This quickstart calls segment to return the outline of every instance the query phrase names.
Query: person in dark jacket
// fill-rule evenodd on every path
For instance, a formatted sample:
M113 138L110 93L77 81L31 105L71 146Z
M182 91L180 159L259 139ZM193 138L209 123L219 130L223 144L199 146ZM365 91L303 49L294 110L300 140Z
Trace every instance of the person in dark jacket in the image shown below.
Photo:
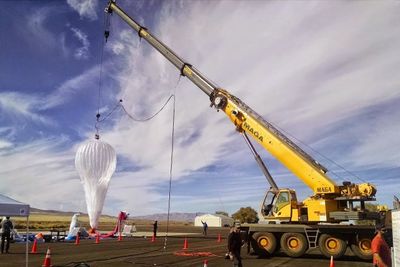
M153 236L156 237L157 235L158 223L156 219L153 224Z
M201 222L203 225L203 235L206 236L207 236L207 234L208 224L205 222L201 221Z
M228 236L228 251L230 259L233 261L233 266L236 267L242 267L242 260L240 254L241 251L242 241L240 234L240 229L237 225L232 228L230 233Z
M1 222L2 233L1 238L1 252L3 255L4 251L4 243L7 242L5 249L6 249L5 253L9 253L10 241L11 232L13 229L13 225L10 219L10 217L6 217L6 219Z

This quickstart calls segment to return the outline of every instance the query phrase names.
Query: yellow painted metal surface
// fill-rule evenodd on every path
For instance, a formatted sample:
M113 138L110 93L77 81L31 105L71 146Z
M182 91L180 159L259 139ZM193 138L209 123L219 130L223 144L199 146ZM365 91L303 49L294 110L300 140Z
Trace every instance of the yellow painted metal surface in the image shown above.
M141 38L142 37L147 37L148 33L148 32L143 29L140 31Z
M224 110L226 114L237 127L238 131L244 131L251 136L268 151L287 168L298 177L317 194L338 194L339 190L334 181L314 166L308 163L298 152L281 140L272 132L261 124L254 118L248 114L228 97L228 102Z
M319 221L323 222L327 221L326 222L330 221L329 218L329 213L333 211L337 211L340 210L338 206L338 202L336 200L322 199L318 199L308 198L303 202L305 207L307 207L308 211L308 221L313 221L317 222Z
M289 220L291 217L291 208L290 203L285 204L287 205L283 205L279 207L276 208L278 208L274 214L273 214L276 219Z
M192 74L192 70L189 68L191 67L185 66L184 65L183 72L186 76L191 76Z
M291 217L291 221L294 222L300 221L299 220L299 209L295 208L296 209L292 209Z

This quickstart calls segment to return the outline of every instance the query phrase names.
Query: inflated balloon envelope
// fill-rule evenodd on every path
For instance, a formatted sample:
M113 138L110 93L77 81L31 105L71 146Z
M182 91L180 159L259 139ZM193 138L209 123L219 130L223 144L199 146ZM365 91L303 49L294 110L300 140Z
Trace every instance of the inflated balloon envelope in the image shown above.
M109 183L112 176L116 168L116 154L112 146L104 142L97 139L94 139L80 146L76 153L75 162L75 166L80 176L84 189L90 224L92 230L97 229L98 223L102 210Z

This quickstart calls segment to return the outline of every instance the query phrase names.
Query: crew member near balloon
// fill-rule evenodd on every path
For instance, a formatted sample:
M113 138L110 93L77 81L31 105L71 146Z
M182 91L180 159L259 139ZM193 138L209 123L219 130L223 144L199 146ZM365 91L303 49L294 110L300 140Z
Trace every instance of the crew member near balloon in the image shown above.
M386 230L383 225L377 225L376 228L376 234L371 243L371 248L373 255L373 266L376 267L391 267L392 265L391 254L390 248L386 241L384 237L384 234Z
M156 219L153 224L153 236L156 237L157 235L158 223Z
M4 243L7 242L5 249L5 253L9 253L10 242L11 237L10 239L11 232L13 229L13 225L11 221L9 216L7 216L6 219L1 222L1 227L2 231L1 238L1 252L3 255L4 251Z
M235 224L232 228L228 236L228 249L229 257L233 262L233 267L242 267L242 261L240 253L241 253L241 247L243 243L243 242L240 235L240 225Z
M207 232L208 226L207 222L205 222L201 221L201 222L203 225L203 235L206 236L207 236Z

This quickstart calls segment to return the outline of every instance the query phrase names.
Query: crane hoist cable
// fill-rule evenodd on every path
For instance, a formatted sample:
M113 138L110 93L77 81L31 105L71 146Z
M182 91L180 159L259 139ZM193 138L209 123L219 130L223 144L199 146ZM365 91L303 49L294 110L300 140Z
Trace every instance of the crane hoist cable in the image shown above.
M352 172L348 170L332 159L314 149L309 145L292 134L282 128L281 128L274 123L271 123L272 125L285 134L293 139L298 143L305 147L314 153L318 155L326 161L337 167L352 176L361 181L366 183L367 181L359 177L359 176ZM329 172L331 173L339 179L344 179L340 175L331 169Z
M107 120L118 108L122 109L127 116L132 120L138 122L145 122L150 120L157 116L166 106L172 99L173 101L172 119L171 136L171 150L170 157L169 180L168 196L167 219L167 223L166 234L164 242L164 251L166 250L169 230L171 203L172 180L173 174L173 167L174 145L175 125L176 103L175 91L179 84L182 73L179 77L177 82L173 89L173 93L169 96L160 109L150 116L145 118L139 118L130 114L127 110L123 104L123 100L121 98L119 101L105 117L101 119L100 111L101 99L102 76L103 62L104 52L104 48L110 34L111 22L110 17L110 13L104 15L104 38L102 44L101 54L100 61L100 68L98 92L98 106L97 110L95 127L96 131L96 138L98 138L99 124Z
M110 14L104 14L103 17L103 21L104 37L102 40L101 50L100 54L99 71L98 92L97 110L96 119L95 125L96 133L95 135L97 140L99 137L99 122L101 122L107 119L113 112L116 108L116 106L104 119L100 119L101 115L100 114L101 98L102 78L103 66L104 50L109 34L109 29L111 24L111 20Z

